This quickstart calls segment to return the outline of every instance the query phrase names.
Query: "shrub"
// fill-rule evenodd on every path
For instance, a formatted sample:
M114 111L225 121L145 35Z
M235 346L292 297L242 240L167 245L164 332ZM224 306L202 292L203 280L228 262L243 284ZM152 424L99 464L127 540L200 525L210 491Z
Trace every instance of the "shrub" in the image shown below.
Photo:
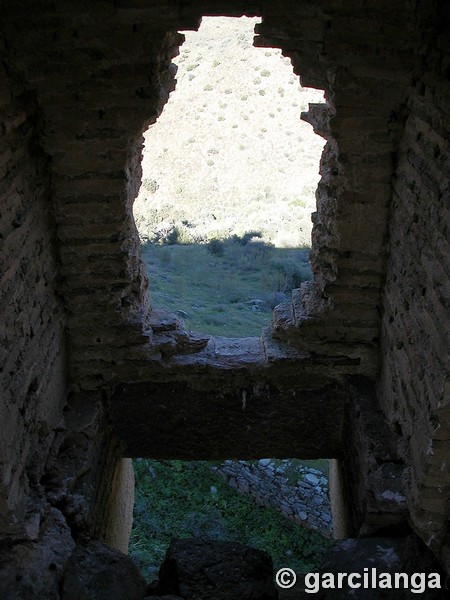
M302 282L311 278L308 272L309 268L308 265L292 258L286 258L282 259L275 259L271 261L271 266L280 274L285 278L281 287L279 287L279 291L287 292L295 288L299 287Z
M289 202L289 205L293 206L297 206L303 208L307 207L306 206L306 201L302 199L298 198L294 199Z
M215 256L220 257L224 256L224 249L225 247L224 242L216 238L214 238L208 242L207 247L208 251Z
M142 186L147 192L154 193L159 189L159 185L156 180L152 179L144 179L142 182Z
M267 293L264 297L265 304L268 309L272 310L278 305L288 300L288 297L283 293L278 291L274 292Z
M250 231L245 233L241 236L236 235L236 234L232 236L232 241L244 246L248 244L252 239L256 238L261 239L262 235L260 231Z
M180 232L178 228L179 227L174 226L167 234L164 239L163 243L170 245L173 245L179 243Z

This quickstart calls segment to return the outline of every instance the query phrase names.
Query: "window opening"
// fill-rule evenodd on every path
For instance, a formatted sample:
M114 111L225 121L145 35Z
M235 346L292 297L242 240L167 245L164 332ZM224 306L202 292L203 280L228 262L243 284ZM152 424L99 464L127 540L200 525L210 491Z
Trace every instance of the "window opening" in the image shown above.
M148 266L152 306L175 312L185 320L186 328L216 335L242 337L258 335L270 319L272 308L289 298L290 290L311 277L309 258L311 213L314 209L320 157L324 141L314 134L310 125L300 120L300 113L308 109L308 102L323 102L323 92L302 88L289 60L276 49L255 48L252 44L256 18L204 18L199 32L186 32L186 41L178 58L177 86L158 121L145 133L142 185L133 209L142 242L143 258Z

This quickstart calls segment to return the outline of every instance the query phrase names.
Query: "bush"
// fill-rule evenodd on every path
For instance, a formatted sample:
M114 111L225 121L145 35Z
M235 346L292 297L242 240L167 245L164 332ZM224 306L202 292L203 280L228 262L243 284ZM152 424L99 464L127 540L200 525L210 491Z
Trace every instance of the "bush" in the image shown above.
M252 239L257 238L261 240L262 236L261 232L257 231L251 231L245 233L241 236L239 236L235 234L231 237L232 241L238 243L243 246L247 245Z
M166 236L163 242L164 243L170 245L178 244L179 242L180 231L179 231L178 227L174 226L169 232Z
M287 292L295 288L298 288L303 281L310 279L308 271L309 270L308 265L292 258L285 258L283 259L273 259L271 262L271 267L284 278L282 284L278 286L278 291Z
M194 243L193 236L189 230L190 226L189 221L187 225L183 224L176 225L172 225L168 228L158 232L155 232L155 236L154 243L158 243L162 245L167 245L190 244Z
M142 182L142 186L147 192L154 193L159 189L159 185L156 180L152 179L144 179Z
M283 293L278 291L276 292L271 292L264 295L264 299L266 307L270 310L272 310L278 305L287 301L288 297Z
M224 251L225 247L224 242L216 238L214 238L208 242L207 247L208 251L215 256L220 257L224 256Z

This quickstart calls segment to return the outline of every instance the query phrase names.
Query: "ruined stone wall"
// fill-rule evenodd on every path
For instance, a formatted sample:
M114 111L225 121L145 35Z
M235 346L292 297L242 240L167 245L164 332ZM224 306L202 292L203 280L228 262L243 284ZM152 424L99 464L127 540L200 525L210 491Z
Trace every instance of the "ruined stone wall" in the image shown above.
M268 14L259 28L262 38L255 41L259 45L275 45L292 58L293 66L303 85L324 88L328 106L314 106L303 116L327 141L322 158L320 172L322 176L317 192L317 211L313 216L311 260L315 282L302 286L293 296L292 305L275 309L274 317L274 335L295 345L329 357L330 363L347 362L351 373L363 373L375 378L378 367L377 352L379 335L380 289L383 281L387 248L387 224L390 200L393 145L388 126L403 104L414 58L412 48L416 40L409 24L411 14L401 2L370 2L362 8L352 3L315 2L298 4L288 13L287 34L280 34L279 7L267 7Z
M175 32L183 28L196 29L203 14L261 14L263 18L255 44L279 47L290 57L304 84L326 89L328 108L314 107L306 117L328 141L321 168L322 175L313 235L312 264L315 277L314 285L305 285L293 295L292 302L274 312L272 335L324 360L338 376L356 373L376 376L380 287L384 272L392 147L388 123L402 102L414 43L402 3L371 2L370 6L320 0L303 2L222 3L210 0L182 4L151 1L82 3L68 0L58 8L43 1L41 11L21 3L5 15L4 26L15 53L15 66L35 92L46 124L43 146L52 159L55 216L61 253L62 288L69 313L68 334L71 378L77 389L98 389L106 383L148 378L144 363L169 341L153 335L154 329L147 321L146 277L139 259L139 243L131 211L140 177L141 131L158 116L174 84L170 61L182 39ZM177 353L177 339L171 351Z
M0 275L0 416L1 430L0 445L0 533L9 537L33 537L39 529L41 502L39 486L51 448L61 424L66 395L66 366L64 333L65 315L59 294L58 261L55 252L55 231L50 190L49 164L36 139L39 113L34 95L26 91L22 82L11 75L9 57L4 41L0 37L0 50L5 60L0 65L0 247L2 255Z
M382 372L380 386L380 397L391 426L402 435L402 455L408 466L405 476L411 520L415 529L432 549L441 551L450 562L449 514L450 480L449 458L450 454L449 322L450 306L449 225L450 221L449 116L450 101L448 29L450 25L448 6L431 5L428 12L418 13L418 25L423 39L420 48L421 70L416 73L404 112L404 128L399 135L390 226L390 254L383 300L384 304L381 345Z
M68 0L56 9L52 3L22 3L6 12L3 24L10 45L14 50L14 69L26 80L28 88L35 93L45 127L41 140L45 151L52 159L52 194L61 262L61 291L64 296L69 318L67 330L71 380L75 390L100 389L105 381L122 377L114 371L120 360L142 357L151 339L151 330L146 327L147 303L146 292L147 278L139 256L139 241L132 214L132 206L140 181L140 159L142 132L159 113L174 85L170 61L182 39L177 33L166 33L166 11L153 8L144 16L142 10L125 11L107 2L76 2Z
M398 465L411 523L438 555L445 556L448 485L448 319L448 49L439 2L332 0L243 2L139 0L93 1L7 0L2 3L0 96L1 246L5 258L1 284L2 322L2 481L1 502L8 522L14 514L23 527L27 499L37 490L47 495L53 525L65 539L70 535L63 511L74 535L87 531L98 537L113 539L107 507L127 439L139 427L138 451L169 458L173 431L183 430L183 453L205 447L203 427L223 431L223 414L233 414L233 435L217 450L215 437L208 438L212 451L230 452L230 440L238 439L250 457L264 456L265 438L241 426L260 422L278 453L289 452L290 442L279 433L289 429L298 439L297 455L320 456L324 445L336 456L348 454L347 481L352 481L354 523L363 526L369 506L369 533L390 522L390 509L381 503L387 483L377 489L378 449L366 425L371 413L357 395L344 393L348 381L365 374L370 391L381 370L379 401L389 424L374 410L393 445L391 453L381 452L383 465ZM326 140L314 222L312 258L314 282L293 293L292 302L275 310L272 326L262 337L241 343L190 336L175 320L151 310L131 207L140 179L141 132L156 119L175 83L170 62L182 40L176 31L197 28L202 14L263 15L255 44L282 48L305 84L325 89L328 106L313 107L305 117ZM130 422L119 443L108 417L113 386L118 391L112 398ZM65 362L63 329L66 325L70 402L62 432L58 430L65 401ZM333 435L322 445L313 425L326 412ZM166 445L149 434L157 408ZM355 432L352 439L342 436L342 415L349 404L347 430ZM185 427L192 413L190 399L196 408L193 429ZM140 384L120 397L121 385ZM288 428L280 420L272 429L275 414L284 414ZM303 420L313 426L301 439ZM216 394L215 382L224 384L224 395Z
M134 20L121 19L109 3L67 2L57 8L50 2L17 4L5 2L2 24L5 44L1 49L10 77L22 85L8 88L9 80L2 72L2 180L1 230L5 264L2 282L2 321L8 324L3 345L2 400L2 514L7 522L17 520L16 533L21 533L28 504L33 525L32 538L37 542L44 535L42 515L56 509L64 534L76 538L88 532L125 550L131 515L131 473L123 477L122 448L108 426L105 397L101 392L104 381L113 376L117 358L133 355L133 347L139 345L138 356L146 349L152 332L145 333L147 279L139 259L139 243L130 208L139 184L141 131L160 111L174 82L169 63L180 35L154 29L151 18L143 32ZM111 518L125 511L123 535L111 525ZM39 548L32 542L23 551L39 555ZM79 390L96 388L87 402Z
M316 531L329 538L334 535L329 496L328 476L321 471L307 466L293 465L287 460L278 465L270 459L261 459L257 462L227 460L213 468L214 472L225 480L228 485L240 493L249 497L259 506L274 508L287 518L309 529ZM292 469L296 469L295 478ZM285 476L289 469L289 477Z

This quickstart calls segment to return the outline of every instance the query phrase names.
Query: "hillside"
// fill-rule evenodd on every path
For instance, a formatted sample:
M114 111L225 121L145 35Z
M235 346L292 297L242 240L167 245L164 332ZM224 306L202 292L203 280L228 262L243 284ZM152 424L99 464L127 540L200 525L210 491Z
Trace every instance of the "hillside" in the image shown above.
M143 183L134 207L135 217L144 246L144 256L155 284L151 291L153 304L174 309L169 300L182 294L182 287L188 289L187 303L177 298L177 307L187 314L190 327L206 329L212 333L247 335L239 324L233 331L213 328L203 321L195 323L195 315L203 301L191 297L196 285L192 278L191 266L202 272L214 268L229 280L228 286L237 289L247 277L239 267L234 275L232 265L239 262L239 252L234 248L230 270L222 272L217 263L217 256L211 258L203 244L213 239L227 239L250 232L259 233L259 241L275 248L254 264L256 271L288 257L292 271L292 260L296 260L305 274L306 253L286 256L296 248L306 248L310 245L311 213L314 209L319 163L323 142L300 117L300 112L308 109L308 102L323 101L322 92L302 88L287 58L283 58L278 50L254 48L252 42L255 19L204 18L199 32L188 32L178 60L177 86L158 121L146 131L143 161ZM269 269L263 289L247 290L235 297L234 304L243 303L252 322L263 304L244 304L259 299L270 312L276 298L263 299L264 293L287 292L286 268L278 275ZM163 252L154 243L189 244L195 247L182 253L167 245ZM251 329L254 335L267 317L258 319ZM218 319L226 324L233 320L226 315ZM205 313L215 313L213 306L205 306ZM228 305L230 300L225 293L221 298ZM245 259L248 268L249 259L247 247ZM203 281L197 288L209 287ZM184 286L179 278L186 277Z

